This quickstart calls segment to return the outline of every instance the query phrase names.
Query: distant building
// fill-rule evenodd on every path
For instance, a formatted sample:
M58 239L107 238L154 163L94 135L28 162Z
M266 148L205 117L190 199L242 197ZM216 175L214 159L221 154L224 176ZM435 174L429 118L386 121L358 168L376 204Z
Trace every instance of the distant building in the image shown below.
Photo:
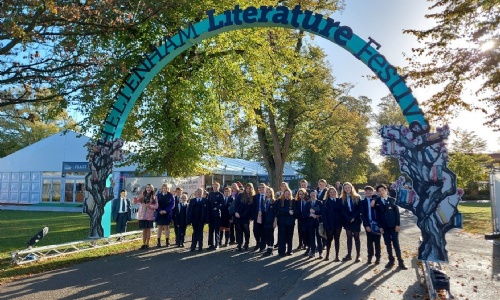
M78 137L77 133L69 131L65 134L57 133L7 156L0 160L0 204L29 204L52 203L83 203L85 190L84 179L88 172L88 164L86 160L87 152L86 144L91 138L84 136ZM268 174L259 162L221 157L216 157L219 164L211 169L212 175L205 175L205 185L211 185L216 180L223 184L230 184L233 179L245 179L260 182L269 182ZM123 187L125 178L134 177L136 166L127 166L113 168L113 177L117 184L114 191L118 195L118 189ZM295 179L298 174L288 163L285 167L284 176L285 181Z

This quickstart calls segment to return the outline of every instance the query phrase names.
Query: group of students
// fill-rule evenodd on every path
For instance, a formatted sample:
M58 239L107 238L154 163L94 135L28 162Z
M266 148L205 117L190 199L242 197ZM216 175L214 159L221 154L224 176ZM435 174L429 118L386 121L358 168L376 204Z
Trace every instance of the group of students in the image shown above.
M295 250L304 250L304 255L313 258L318 254L318 259L330 260L330 249L333 241L335 253L332 257L334 262L355 260L361 262L361 244L360 237L361 227L365 228L367 239L368 263L380 264L381 254L381 237L383 236L389 260L385 267L389 268L395 265L394 249L399 268L407 269L402 258L399 244L400 218L399 211L394 198L388 196L387 186L379 184L376 188L365 186L365 199L361 198L351 183L347 182L342 185L328 186L326 180L321 179L316 190L309 190L307 181L302 180L299 188L294 196L287 183L281 183L280 190L276 192L264 183L259 183L257 194L252 183L248 183L244 186L238 182L220 192L220 184L215 182L209 194L200 188L195 191L193 198L188 201L188 196L178 187L174 194L170 193L167 185L163 185L160 192L155 196L151 185L147 185L144 193L134 199L134 203L140 203L139 217L139 225L143 230L143 250L149 247L150 230L155 220L158 227L158 247L161 247L161 233L165 231L166 245L169 246L169 224L173 221L175 229L176 243L177 247L184 247L184 240L187 226L191 225L193 229L191 251L203 249L204 226L208 223L208 249L213 250L236 243L238 251L249 250L250 238L250 223L256 243L253 250L262 252L262 256L271 256L276 247L279 257L293 255L292 243L296 224L298 233L299 245ZM339 254L342 229L346 231L347 243L347 253L341 260ZM352 256L353 240L356 256ZM277 227L277 243L275 243L275 233ZM147 215L147 210L155 213Z

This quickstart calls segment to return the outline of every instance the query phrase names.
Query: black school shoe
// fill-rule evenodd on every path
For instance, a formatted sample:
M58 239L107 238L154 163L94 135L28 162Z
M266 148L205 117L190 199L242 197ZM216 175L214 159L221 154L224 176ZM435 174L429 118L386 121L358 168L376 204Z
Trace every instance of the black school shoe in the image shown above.
M352 260L352 257L349 255L345 256L342 260L344 262Z
M393 261L389 261L385 266L385 268L392 268L395 264L395 262Z

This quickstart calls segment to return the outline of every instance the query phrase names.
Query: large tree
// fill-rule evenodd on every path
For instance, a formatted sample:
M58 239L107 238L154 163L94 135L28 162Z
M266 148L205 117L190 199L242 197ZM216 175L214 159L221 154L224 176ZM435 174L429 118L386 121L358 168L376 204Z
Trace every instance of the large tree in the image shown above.
M298 141L301 145L296 160L302 164L301 172L309 180L314 183L323 178L329 182L342 181L349 181L355 183L366 183L368 172L372 165L368 155L368 139L370 135L369 118L371 111L371 99L363 96L357 98L345 95L334 99L326 99L330 102L323 105L321 113L312 112L310 116L312 121L307 123L308 129L300 132ZM312 117L316 113L316 117Z
M427 114L441 117L449 115L450 108L458 107L468 109L489 107L487 125L500 129L500 91L499 87L500 81L500 1L478 0L429 0L431 12L426 17L434 22L435 26L422 30L406 30L405 32L415 35L424 45L413 49L415 56L411 59L411 77L416 80L416 87L427 87L431 85L439 85L440 90L425 103L428 107ZM471 88L475 94L469 102L466 89Z
M77 130L76 123L60 105L55 100L47 104L37 103L26 103L4 106L0 112L0 158L5 156L41 140L51 135L67 129ZM45 90L40 92L47 96L50 92Z
M386 96L381 98L378 107L378 112L374 114L375 126L374 130L378 131L381 127L385 126L394 125L403 125L408 126L407 122L396 100L392 94ZM384 156L383 160L379 166L380 170L383 174L387 174L389 181L384 183L394 182L401 175L400 166L397 158L388 156Z
M78 104L81 96L81 92L90 89L96 89L103 82L102 78L95 75L101 70L109 66L110 45L114 38L125 35L133 36L152 18L156 17L171 7L181 5L183 1L158 0L152 1L133 0L129 1L84 1L38 0L32 1L13 0L2 2L0 13L0 90L3 94L0 107L14 104L39 102L44 103L55 102L64 107ZM44 89L51 89L51 94L38 93Z
M472 184L476 183L479 181L487 181L489 169L487 168L491 165L492 161L490 156L486 154L487 142L481 138L473 131L458 129L454 131L455 135L455 138L450 147L450 157L449 168L455 172L457 177L457 186L464 188L470 188Z

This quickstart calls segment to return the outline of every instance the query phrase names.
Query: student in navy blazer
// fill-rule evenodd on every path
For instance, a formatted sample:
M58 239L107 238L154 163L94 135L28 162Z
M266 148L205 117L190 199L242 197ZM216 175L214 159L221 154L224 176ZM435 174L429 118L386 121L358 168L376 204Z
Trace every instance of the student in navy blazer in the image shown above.
M277 201L278 217L277 221L278 231L278 252L281 257L287 255L292 256L292 250L293 236L295 221L296 216L295 215L296 211L294 211L295 207L295 201L292 196L292 193L290 189L286 189L280 197L279 201Z
M273 254L274 238L274 232L277 225L277 203L274 198L274 191L271 187L266 187L265 194L265 199L262 204L262 212L263 234L262 239L264 243L267 247L267 251L262 256L269 256Z
M360 262L360 240L359 236L361 229L361 218L360 201L360 197L353 186L350 182L346 182L343 186L341 195L343 207L342 211L344 227L346 231L348 252L347 256L343 258L343 261L347 261L352 260L352 240L354 239L356 251L356 257L355 262Z
M120 197L113 200L112 205L112 217L114 222L116 222L116 226L115 233L122 233L126 232L127 222L131 220L131 211L130 207L131 203L130 199L127 198L127 191L123 188L120 193Z
M322 200L326 199L328 190L327 187L327 181L324 179L320 179L318 182L318 197L317 195L318 200Z
M297 192L295 202L295 208L297 219L297 227L299 244L296 249L299 250L306 249L304 255L308 255L310 250L309 248L308 230L306 226L307 220L309 216L305 216L304 213L306 209L305 206L309 199L309 194L301 187ZM313 193L318 194L314 190Z
M323 209L321 218L323 223L323 226L327 234L326 248L326 253L325 260L329 260L329 256L332 242L334 239L335 253L335 257L334 262L339 262L340 237L342 230L343 222L342 213L343 207L341 199L337 198L338 196L337 190L333 187L328 188L328 196L326 200L324 200L322 208Z
M191 224L193 229L191 251L195 251L196 246L198 245L199 251L203 251L203 231L204 225L208 223L208 201L206 198L202 198L203 196L203 189L199 188L195 191L195 198L191 199L188 207L187 218L187 225Z
M243 193L240 193L235 201L235 213L233 219L234 225L235 223L236 234L237 250L240 251L244 250L248 250L250 236L250 232L249 225L251 217L252 211L253 197L255 194L254 188L252 183L247 183ZM242 249L243 242L244 238L244 245Z
M230 240L230 230L232 223L232 216L229 211L229 207L230 207L234 200L232 196L231 195L231 190L229 187L225 187L224 190L224 198L223 203L221 209L221 214L220 233L221 245L223 236L225 239L224 246L227 247Z
M220 187L220 182L215 181L213 185L213 190L208 194L209 212L209 237L208 242L210 250L217 250L220 246L220 238L221 210L224 200L224 195L219 191Z
M319 232L319 226L321 214L321 210L322 202L316 198L316 194L311 194L311 200L307 201L302 213L303 218L305 222L303 226L305 227L307 231L308 243L310 251L308 254L310 259L315 256L317 250L319 254L319 259L323 259L322 253L323 251L322 238ZM307 193L305 189L299 189L299 192Z
M155 214L155 220L157 227L157 247L161 247L161 241L162 233L165 232L166 247L170 246L170 224L172 220L173 213L173 209L175 204L174 196L170 192L170 188L167 184L163 184L160 191L157 193L158 207Z
M386 264L386 268L390 268L395 265L392 249L393 247L399 263L399 268L403 269L407 269L402 258L399 242L400 220L399 208L395 203L395 199L388 196L387 186L383 185L377 185L376 190L379 197L375 202L375 206L377 214L377 221L380 226L380 230L383 235L389 258L389 262Z
M266 185L264 183L260 183L258 189L259 193L253 197L252 215L253 225L253 231L254 237L256 241L256 245L253 250L255 251L260 250L260 252L263 252L265 248L265 244L262 238L263 234L262 211L262 202L264 202L265 198Z
M188 197L186 194L182 194L174 208L173 215L174 227L176 239L176 243L177 247L184 247L185 238L187 223L187 209L188 205L187 203Z
M377 213L375 209L375 202L377 197L374 194L374 188L370 186L366 186L364 189L365 193L365 199L361 201L362 222L366 232L367 240L368 259L367 263L371 264L373 256L375 256L375 264L380 264L381 248L380 242L381 236L380 231L373 231L372 228L376 230L378 226L377 219Z

